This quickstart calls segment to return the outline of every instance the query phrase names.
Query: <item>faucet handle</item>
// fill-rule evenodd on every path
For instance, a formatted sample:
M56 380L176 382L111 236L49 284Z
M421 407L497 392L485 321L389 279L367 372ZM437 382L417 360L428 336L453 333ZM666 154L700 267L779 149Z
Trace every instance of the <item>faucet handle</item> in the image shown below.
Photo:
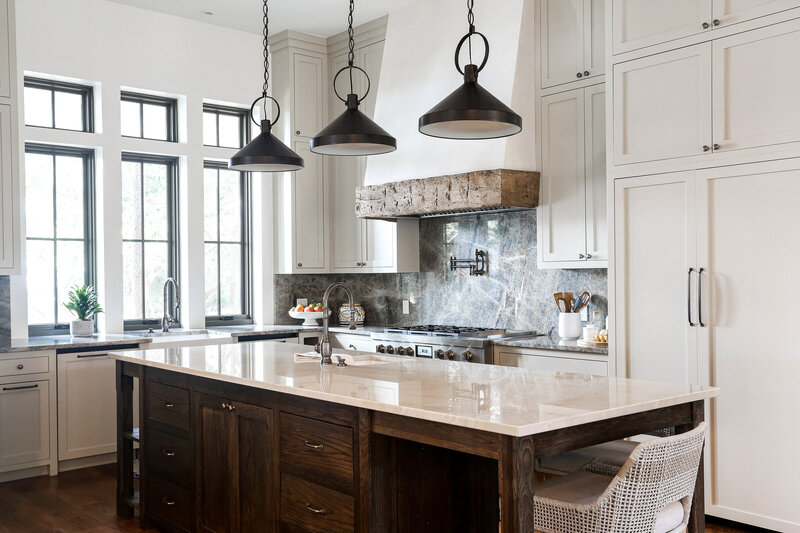
M335 356L337 360L337 367L346 367L347 365L343 357L339 356Z

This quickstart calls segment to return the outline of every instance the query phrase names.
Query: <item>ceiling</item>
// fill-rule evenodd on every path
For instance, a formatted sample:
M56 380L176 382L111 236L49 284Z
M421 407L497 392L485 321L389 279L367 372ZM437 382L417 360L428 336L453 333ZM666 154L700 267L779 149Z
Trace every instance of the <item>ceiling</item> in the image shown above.
M259 34L262 34L262 8L263 4L261 0L110 0L123 4ZM297 30L325 37L345 31L347 22L348 0L269 0L270 33L275 34L286 29ZM358 25L376 19L398 8L411 3L415 0L363 0L355 5L354 24Z

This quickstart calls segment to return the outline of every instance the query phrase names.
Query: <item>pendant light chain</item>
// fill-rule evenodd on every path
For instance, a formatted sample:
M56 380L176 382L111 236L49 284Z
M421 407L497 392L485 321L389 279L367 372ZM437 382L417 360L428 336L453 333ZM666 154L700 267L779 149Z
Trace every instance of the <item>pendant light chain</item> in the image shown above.
M350 0L349 4L348 27L348 43L349 47L348 58L350 87L350 94L354 93L353 75L354 57L354 35L353 22L354 0Z
M475 32L474 19L474 11L473 13L474 0L467 0L468 16L467 16L469 28L468 48L470 64L472 64L472 56L471 35Z
M267 0L264 0L263 5L263 46L264 70L262 94L265 98L267 95L269 84L269 62L268 39L269 34L268 27L269 20L268 9L268 4ZM266 118L266 103L265 101L264 115Z

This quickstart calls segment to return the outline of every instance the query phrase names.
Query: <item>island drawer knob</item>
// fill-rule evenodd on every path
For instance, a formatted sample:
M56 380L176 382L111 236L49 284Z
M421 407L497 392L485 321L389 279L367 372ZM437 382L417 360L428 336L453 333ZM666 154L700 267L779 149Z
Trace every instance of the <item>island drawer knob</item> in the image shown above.
M18 364L17 367L18 370L22 370L24 367L24 365L22 364Z

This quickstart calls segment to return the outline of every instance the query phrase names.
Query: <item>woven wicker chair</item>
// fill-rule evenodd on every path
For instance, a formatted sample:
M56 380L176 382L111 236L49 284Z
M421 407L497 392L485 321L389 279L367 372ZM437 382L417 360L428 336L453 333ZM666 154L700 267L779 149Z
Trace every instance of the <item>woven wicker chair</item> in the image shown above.
M623 466L613 478L593 472L581 471L566 475L539 485L535 491L534 502L536 531L548 533L679 533L686 530L707 424L701 423L692 431L674 436L649 440L638 445Z

